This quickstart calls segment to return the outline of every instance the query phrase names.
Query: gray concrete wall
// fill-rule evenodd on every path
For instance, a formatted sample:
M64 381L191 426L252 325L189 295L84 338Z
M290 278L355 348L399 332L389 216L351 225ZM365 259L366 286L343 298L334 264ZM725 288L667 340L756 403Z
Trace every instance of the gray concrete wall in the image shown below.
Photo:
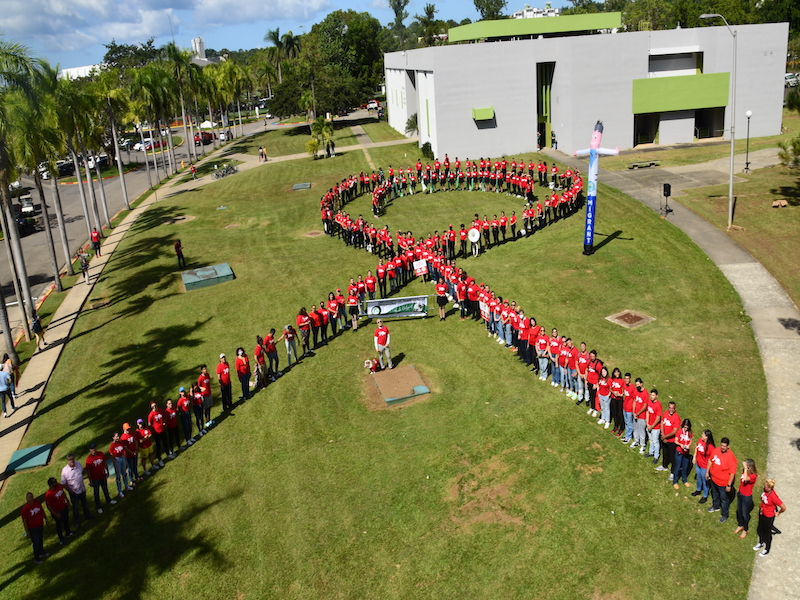
M693 49L703 52L703 73L729 72L732 67L732 37L725 26L650 32L639 32L455 45L385 54L386 69L408 69L433 72L435 81L435 92L424 92L435 112L430 139L436 155L468 157L511 155L536 149L536 63L556 62L552 91L552 127L556 132L560 150L570 152L587 147L595 122L601 119L605 127L603 146L625 149L633 147L632 79L648 78L649 53ZM789 24L736 26L738 40L737 97L737 137L743 137L746 124L745 111L752 110L751 137L779 134L782 116L783 76ZM495 107L496 127L479 125L471 118L471 108ZM407 99L405 112L390 124L401 132L411 104ZM420 83L417 79L417 112L424 111ZM682 126L679 141L692 141ZM730 109L726 109L726 128L728 127Z

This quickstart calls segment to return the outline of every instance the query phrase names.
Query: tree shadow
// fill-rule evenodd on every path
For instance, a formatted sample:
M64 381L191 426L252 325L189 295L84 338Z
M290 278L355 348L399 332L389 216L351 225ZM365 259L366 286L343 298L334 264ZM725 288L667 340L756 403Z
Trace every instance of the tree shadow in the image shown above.
M794 331L800 335L800 320L791 318L781 318L777 320L786 330Z
M791 187L789 186L783 186L771 189L770 193L785 199L790 206L800 206L800 178L798 178L796 185Z
M53 553L40 567L33 565L29 541L20 538L16 549L24 560L8 567L0 591L37 569L42 583L19 597L24 600L57 597L67 600L87 600L108 597L109 593L123 600L137 600L144 597L148 579L170 571L189 556L214 572L225 572L233 566L227 557L217 550L217 541L207 532L194 532L190 524L196 515L221 505L236 502L243 490L205 502L192 502L179 505L177 512L162 510L157 500L159 488L168 484L153 478L141 483L133 493L114 509L116 519L109 514L99 515L81 527L76 538L71 538L69 545L77 545L83 559L75 560L75 551L56 551L59 547L52 536L46 536L45 550ZM87 568L95 574L86 578ZM230 504L225 510L235 510Z

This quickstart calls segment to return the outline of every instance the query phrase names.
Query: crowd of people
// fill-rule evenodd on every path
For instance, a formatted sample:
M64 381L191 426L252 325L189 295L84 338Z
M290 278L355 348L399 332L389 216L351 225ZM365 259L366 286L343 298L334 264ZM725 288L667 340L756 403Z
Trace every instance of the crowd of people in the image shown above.
M357 331L366 314L366 299L387 298L419 276L434 286L440 320L446 320L450 302L463 320L483 323L488 337L509 350L543 382L549 382L586 411L598 424L657 466L654 470L668 473L668 481L676 489L692 487L687 478L694 468L697 482L692 493L702 505L712 498L708 513L720 512L720 523L728 521L730 505L736 498L737 535L747 537L754 502L752 495L759 476L753 459L738 461L726 436L717 444L708 428L695 437L690 419L679 417L675 401L663 406L657 389L647 390L642 379L606 366L595 351L552 328L550 333L514 301L473 278L455 263L516 237L516 215L487 218L475 214L470 225L482 234L473 238L471 252L467 253L468 230L463 223L458 231L451 226L417 241L412 232L397 232L394 240L387 227L379 230L361 219L351 220L341 207L360 194L382 192L391 197L415 192L416 181L422 181L424 192L435 193L434 177L447 185L455 172L455 189L460 189L461 163L445 160L432 166L417 163L417 178L412 170L350 177L327 192L320 201L326 232L357 248L362 248L379 256L376 270L350 279L348 286L330 292L317 303L300 309L293 324L287 324L279 336L273 328L265 337L257 336L252 361L243 347L237 348L233 369L223 352L215 371L223 412L232 410L234 372L241 389L242 403L251 397L251 388L261 389L282 376L277 346L284 341L289 369L346 331ZM108 492L109 464L113 465L118 498L123 498L145 477L153 474L214 427L212 380L206 365L201 365L196 383L179 388L176 401L168 400L163 407L153 400L148 414L111 435L107 455L93 443L83 464L70 453L59 480L50 477L44 499L62 546L80 525L81 509L85 518L91 520L85 478L92 488L96 513L102 514L104 504L117 504ZM487 161L465 162L467 175L466 186L487 191L504 192L526 199L521 230L526 235L579 209L582 199L580 174L567 171L562 179L553 165L549 182L546 165L530 163L526 175L523 162ZM757 551L761 557L770 554L775 518L787 509L776 493L774 480L766 479L760 496ZM44 525L48 518L42 504L29 492L22 513L23 525L33 544L34 560L39 563L48 556L43 547ZM380 319L373 336L377 358L369 362L372 371L392 367L389 330ZM557 200L543 208L533 194L533 173L541 185L547 185ZM555 191L565 187L571 193L565 202ZM425 260L425 270L418 274L413 263ZM531 183L516 184L513 176Z

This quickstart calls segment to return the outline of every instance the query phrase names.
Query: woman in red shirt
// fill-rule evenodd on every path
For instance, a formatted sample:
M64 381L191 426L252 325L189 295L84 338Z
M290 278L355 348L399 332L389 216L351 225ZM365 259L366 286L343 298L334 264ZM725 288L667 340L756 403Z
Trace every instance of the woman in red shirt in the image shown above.
M752 491L757 478L757 473L755 464L753 460L748 458L742 461L743 471L740 477L740 485L737 497L737 518L738 526L733 533L740 533L740 538L745 538L748 532L751 512L754 505L752 495Z
M237 350L237 356L235 366L241 384L242 394L242 400L245 401L249 398L249 387L251 371L249 359L242 347L238 347Z
M440 321L444 321L446 316L447 294L448 289L443 278L439 277L437 281L435 288L440 319Z
M709 460L716 448L715 447L713 435L710 430L705 429L702 433L696 445L693 457L693 463L696 469L697 485L696 491L691 494L693 496L703 495L699 502L701 504L707 502L710 489L706 474Z
M787 511L785 505L777 495L774 490L775 484L775 480L771 479L767 479L764 483L763 491L761 497L758 530L759 541L753 549L756 550L763 549L758 556L766 556L770 553L775 517Z
M611 414L614 425L613 433L618 437L621 436L625 428L623 413L624 382L620 368L613 368L610 384L611 392Z
M611 382L607 368L603 366L600 372L600 376L597 383L597 395L599 399L601 417L598 422L599 425L604 425L607 430L610 424L611 416L610 404L611 400L610 396Z
M299 312L296 318L296 324L300 334L303 353L303 358L309 356L309 336L311 325L311 320L307 312L305 307L302 307Z
M320 317L320 336L322 345L327 345L328 341L328 328L330 317L330 311L326 308L325 301L321 301L319 308L317 311Z
M311 326L313 341L313 350L317 349L319 344L319 336L320 328L322 324L322 318L321 314L317 310L316 305L312 305L312 309L308 316L309 316L311 322Z
M682 479L685 486L689 487L690 485L687 480L690 461L690 449L693 436L691 422L689 419L683 419L681 426L675 437L676 449L674 472L672 480L675 489L679 489L678 479Z
M43 558L47 558L51 555L45 552L43 546L44 526L47 521L47 518L41 503L36 500L31 492L26 493L26 502L21 511L21 515L25 532L31 541L33 546L34 560L35 564L41 564Z

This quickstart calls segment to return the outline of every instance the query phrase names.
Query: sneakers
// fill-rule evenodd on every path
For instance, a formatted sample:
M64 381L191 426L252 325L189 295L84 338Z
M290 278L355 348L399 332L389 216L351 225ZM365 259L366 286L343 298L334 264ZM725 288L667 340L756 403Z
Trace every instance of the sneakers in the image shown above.
M646 456L644 457L651 458L654 456L653 453L648 453L644 455Z
M117 500L115 499L111 499L113 500L110 500L109 504L113 505L117 504Z
M658 464L659 459L657 458L659 457L654 457L652 463L653 464Z
M708 499L707 497L704 497L700 499L698 503L701 504L702 504L706 503Z
M154 465L151 465L151 470L157 471L160 467L156 464L152 464Z
M164 465L163 460L159 460L158 462L158 466L160 467L164 467Z
M765 550L764 550L758 554L758 556L763 557L767 556L769 553L769 551Z
M151 474L152 473L148 470L147 470L143 473L147 476L150 476Z
M610 425L610 423L606 422L604 426L604 428L605 430L609 429Z
M40 565L44 562L40 559L34 559L34 563L38 565ZM4 413L4 417L6 416Z
M634 448L639 447L639 443L635 441L631 444L631 448Z
M591 411L591 415L594 419L595 418L599 415L598 411L594 410Z
M699 490L697 490L693 492L692 491L691 496L695 497L700 495L702 492Z
M168 458L173 459L177 458L176 457L175 453L173 452L168 455Z
M103 514L104 512L102 508L97 508L97 513L99 514Z
M119 498L124 498L125 496L123 492L119 492L118 495Z
M716 512L721 510L719 509L721 508L712 506L707 509L707 512L711 513Z
M754 552L762 549L763 547L764 549L764 544L760 542L753 547Z
M598 425L602 425L605 424L605 420L601 418L602 419L599 419L597 423Z
M591 416L593 411L592 410L590 407L589 409L588 409L586 414Z
M654 470L659 471L667 471L667 469L662 465L660 466L659 466Z
M131 492L129 491L133 491L134 488L130 486L129 486L125 488L125 490Z
M631 440L628 438L624 437L619 440L624 444L626 444L630 442Z

